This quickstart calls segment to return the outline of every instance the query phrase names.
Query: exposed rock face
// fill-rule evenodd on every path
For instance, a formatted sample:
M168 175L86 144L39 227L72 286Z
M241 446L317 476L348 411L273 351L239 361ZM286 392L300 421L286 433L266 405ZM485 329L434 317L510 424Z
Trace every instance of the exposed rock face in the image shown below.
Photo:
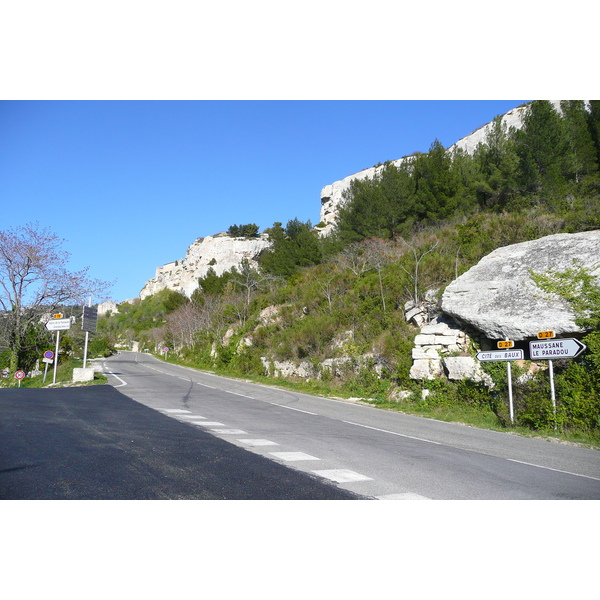
M355 180L371 179L382 170L384 166L377 166L358 172L324 187L321 192L321 202L320 221L325 225L318 230L321 235L329 235L334 225L338 208L344 201L343 196L344 192L349 189L351 182ZM460 140L447 150L460 149L471 155L479 143L484 142L488 132L493 128L493 123L488 123ZM513 109L502 116L502 123L508 128L518 129L522 127L523 119L527 106L521 106ZM397 167L411 157L404 157L390 162ZM560 101L551 101L557 111L560 106Z
M549 270L564 271L572 267L576 259L591 275L600 276L600 230L573 234L558 234L497 249L485 257L480 262L449 285L442 296L442 312L454 317L476 329L492 340L523 340L536 337L539 331L553 330L558 335L574 333L580 330L574 322L575 316L565 301L557 296L550 298L537 287L530 278L530 270L540 274Z
M140 300L154 294L165 288L181 292L190 297L198 287L198 278L206 275L211 266L218 276L235 266L239 266L243 259L247 259L252 267L257 267L257 259L261 252L270 246L270 242L266 233L254 238L234 238L224 233L216 235L198 239L189 246L185 258L157 268L155 277L147 282L140 293Z

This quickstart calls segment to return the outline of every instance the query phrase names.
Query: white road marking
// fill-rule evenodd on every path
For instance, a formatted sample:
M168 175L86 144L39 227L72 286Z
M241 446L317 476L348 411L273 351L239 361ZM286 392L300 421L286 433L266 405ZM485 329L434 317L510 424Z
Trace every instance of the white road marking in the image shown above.
M333 469L331 470L317 470L312 472L320 476L331 480L340 483L354 482L359 481L372 480L372 478L366 476L350 470L344 469Z
M238 396L250 399L255 400L255 398L239 393L234 392L225 390L222 391L224 391L227 393Z
M208 421L200 421L194 424L205 427L214 427L225 426L224 424L220 422Z
M289 461L319 460L321 459L302 452L270 452L269 454L278 458L282 460Z
M157 410L159 410L163 411L167 413L177 414L178 413L190 413L192 412L188 410L178 409L167 409L161 408Z
M248 445L253 446L262 446L275 445L279 445L278 443L265 439L240 439L237 441L239 441Z
M562 473L594 480L600 481L600 479L595 477L561 470L543 466L514 459L505 459L517 463L548 470Z
M285 408L299 412L315 416L318 416L317 413L310 412L286 405L271 403L273 404L280 407Z
M437 445L444 445L442 443L426 439L412 436L374 427L369 426L348 421L342 421L345 423L374 430L385 433L416 440L426 442Z
M214 432L222 434L247 434L247 432L243 430L237 429L219 429L215 428L210 430ZM202 423L198 423L199 426Z
M381 500L430 500L432 499L418 494L408 492L406 493L401 493L389 494L380 496L376 496L376 499Z
M198 415L187 414L183 415L182 413L181 418L188 419L201 419L199 420L205 419L205 417Z
M121 384L117 386L113 386L116 388L122 387L127 385L127 382L125 381L115 374L109 371L108 373L117 379L121 382Z

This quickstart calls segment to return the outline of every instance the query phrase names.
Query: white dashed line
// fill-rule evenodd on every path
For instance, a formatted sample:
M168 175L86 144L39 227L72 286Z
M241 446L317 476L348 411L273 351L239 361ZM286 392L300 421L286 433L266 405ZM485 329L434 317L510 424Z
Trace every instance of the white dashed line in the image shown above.
M247 432L239 429L218 429L214 428L216 429L211 429L211 431L216 433L223 434L247 434ZM199 426L202 423L198 423Z
M255 398L239 393L234 392L230 391L226 391L226 393L250 399L255 400Z
M201 419L199 420L205 419L205 417L198 415L187 414L183 415L182 413L181 418L188 419Z
M192 412L188 410L178 409L167 409L161 408L157 410L159 410L163 411L167 413L177 414L180 413L190 413Z
M401 493L389 494L375 497L379 500L405 500L403 501L410 500L430 500L432 499L418 494L408 492L406 493Z
M203 421L200 421L194 424L205 427L220 427L220 426L224 427L225 426L222 422L207 421L201 422Z
M426 439L412 436L378 428L365 425L357 423L346 421L342 421L345 423L374 430L381 432L390 434L419 441L421 441L437 445L443 445L441 443Z
M371 478L350 470L344 469L333 469L331 470L321 470L311 471L315 474L339 483L355 482L360 481L373 480Z
M280 407L285 408L299 412L315 416L319 416L315 413L303 410L285 405L272 403L273 404Z
M289 461L294 461L317 460L321 460L318 458L302 452L272 452L268 454L273 456L282 460Z
M599 482L599 479L595 477L571 472L552 468L513 459L507 458L508 461L530 466L561 473L594 480Z
M278 443L265 439L239 439L238 441L246 444L252 446L260 446L279 445Z

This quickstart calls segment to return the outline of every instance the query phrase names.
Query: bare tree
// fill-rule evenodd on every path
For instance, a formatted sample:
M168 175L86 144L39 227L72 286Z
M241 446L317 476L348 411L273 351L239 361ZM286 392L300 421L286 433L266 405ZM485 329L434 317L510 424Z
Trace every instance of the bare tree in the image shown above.
M378 238L375 238L366 240L361 243L364 250L364 255L369 266L373 269L377 271L378 275L381 297L382 299L383 311L386 312L386 306L382 278L382 272L386 265L392 262L394 258L390 243Z
M333 305L334 299L342 293L342 289L340 285L340 268L337 262L331 262L315 267L311 271L311 276L322 295L327 301L330 314L333 310Z
M398 238L402 243L413 255L413 259L412 270L409 270L400 263L400 268L409 276L412 285L410 290L408 290L411 300L416 307L421 301L421 288L422 288L420 267L423 260L426 256L434 251L439 246L440 241L435 238L430 239L424 249L420 249L416 245L412 245L402 238ZM434 287L431 284L429 288Z
M252 268L252 267L247 259L242 259L240 268L236 275L230 281L244 290L244 311L240 316L240 320L245 323L247 316L247 311L253 296L253 292L265 289L279 278L275 276L263 273Z
M343 270L350 270L354 275L358 277L372 268L369 263L368 256L365 252L364 244L357 242L351 244L334 257L333 261Z
M39 321L43 314L55 310L58 306L71 303L82 303L89 295L100 296L113 284L87 278L88 268L74 272L67 271L65 267L70 255L60 247L65 242L48 228L41 228L37 222L0 232L0 308L5 312L4 317L6 321L4 345L10 349L10 370L17 371L19 356L29 330Z

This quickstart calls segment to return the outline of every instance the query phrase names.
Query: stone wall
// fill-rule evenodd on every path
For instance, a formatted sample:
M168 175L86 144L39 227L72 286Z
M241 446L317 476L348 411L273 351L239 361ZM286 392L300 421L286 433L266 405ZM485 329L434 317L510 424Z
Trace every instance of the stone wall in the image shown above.
M413 364L410 371L410 378L416 380L432 380L439 377L446 377L452 380L470 379L492 385L491 379L482 369L478 361L470 356L471 339L458 323L448 316L443 315L437 317L430 323L421 327L420 332L415 338L412 352Z

